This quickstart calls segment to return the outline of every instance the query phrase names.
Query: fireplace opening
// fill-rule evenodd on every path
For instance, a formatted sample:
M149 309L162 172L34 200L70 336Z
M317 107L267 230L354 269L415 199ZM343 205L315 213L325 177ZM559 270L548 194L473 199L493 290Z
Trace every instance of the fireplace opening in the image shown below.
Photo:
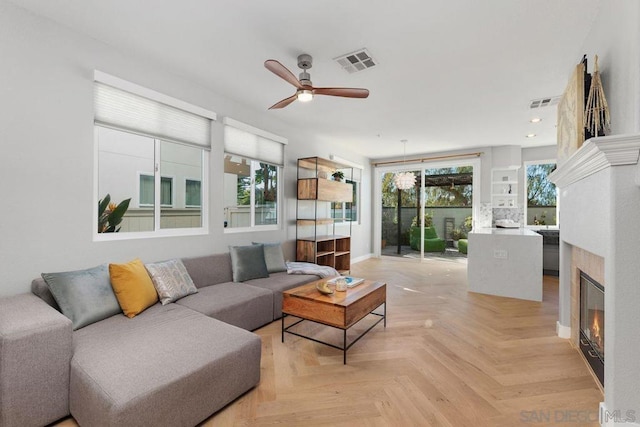
M583 272L580 272L580 348L600 383L604 385L604 350L605 330L604 287L596 281Z

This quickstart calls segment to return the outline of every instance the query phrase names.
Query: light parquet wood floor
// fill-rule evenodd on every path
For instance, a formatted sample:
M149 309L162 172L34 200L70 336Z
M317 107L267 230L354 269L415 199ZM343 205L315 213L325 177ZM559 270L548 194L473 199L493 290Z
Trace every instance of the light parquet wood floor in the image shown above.
M468 293L466 289L466 259L419 262L384 257L354 264L352 275L387 281L388 319L386 331L380 324L348 351L348 365L343 365L340 351L290 335L281 343L279 321L257 330L263 341L262 376L260 385L208 420L203 426L445 426L597 425L598 405L603 397L581 358L568 342L555 336L558 305L558 283L556 278L545 277L544 301L540 303Z
M274 322L256 331L263 343L260 384L203 423L203 427L224 426L520 426L564 425L569 426L598 426L598 405L603 397L580 356L567 340L559 339L555 333L558 305L558 283L556 278L544 277L544 301L540 303L469 293L466 289L466 259L419 262L384 257L354 264L352 275L386 281L387 285L388 316L386 329L380 324L348 351L348 365L343 365L341 351L290 335L281 343L280 322ZM308 331L332 340L334 332L312 326ZM59 426L75 425L72 420L67 420Z

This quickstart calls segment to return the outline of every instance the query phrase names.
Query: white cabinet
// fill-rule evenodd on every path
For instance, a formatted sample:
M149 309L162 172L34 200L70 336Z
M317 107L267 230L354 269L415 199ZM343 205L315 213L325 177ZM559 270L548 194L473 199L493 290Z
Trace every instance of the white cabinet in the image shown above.
M474 229L468 236L468 289L472 292L536 301L542 301L543 293L543 265L542 236L528 229Z
M492 170L491 199L493 208L518 208L518 196L517 192L518 188L518 168L496 168Z

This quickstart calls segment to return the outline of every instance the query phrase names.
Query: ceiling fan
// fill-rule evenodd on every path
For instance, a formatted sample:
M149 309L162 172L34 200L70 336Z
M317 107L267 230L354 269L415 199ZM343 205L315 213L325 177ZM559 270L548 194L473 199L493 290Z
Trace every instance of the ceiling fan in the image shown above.
M310 78L310 74L306 71L312 67L312 57L307 54L302 54L298 56L298 67L304 70L299 74L299 79L288 69L277 60L269 59L264 64L267 69L297 88L295 94L278 102L268 109L278 109L286 107L297 99L301 102L307 102L312 100L315 95L323 95L344 97L351 98L367 98L370 90L358 88L319 88L313 87Z

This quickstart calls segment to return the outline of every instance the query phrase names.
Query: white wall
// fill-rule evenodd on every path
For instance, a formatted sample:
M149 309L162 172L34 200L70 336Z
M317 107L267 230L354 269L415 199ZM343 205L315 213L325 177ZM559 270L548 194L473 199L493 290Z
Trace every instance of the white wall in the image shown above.
M248 244L252 241L287 241L287 257L292 259L295 235L295 158L315 155L327 157L333 153L358 163L369 164L368 160L345 149L349 141L326 141L274 119L272 112L253 110L218 95L210 90L178 77L157 64L124 55L110 47L0 0L0 123L0 176L3 198L0 226L0 295L8 295L29 290L31 280L43 272L70 270L89 267L102 263L126 261L136 256L146 261L227 251L228 244ZM95 68L168 95L250 124L290 139L286 151L287 164L284 173L284 225L280 231L253 233L224 234L223 227L223 130L220 122L214 123L210 161L210 202L209 235L103 242L92 242L95 221L93 215L94 130L93 123L93 73ZM371 253L370 212L370 182L364 182L362 224L354 227L352 242L353 257ZM363 176L369 176L369 167Z

